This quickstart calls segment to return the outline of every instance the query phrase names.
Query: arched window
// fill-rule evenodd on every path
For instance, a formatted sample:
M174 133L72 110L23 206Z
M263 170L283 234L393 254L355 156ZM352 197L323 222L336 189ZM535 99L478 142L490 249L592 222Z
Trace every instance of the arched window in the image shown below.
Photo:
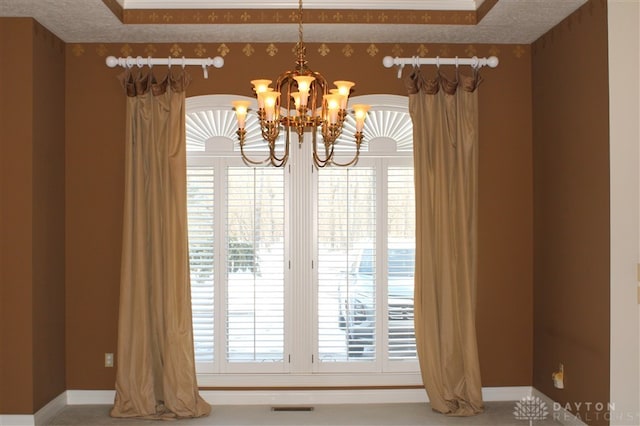
M352 101L373 105L364 129L365 139L359 163L350 167L312 168L309 134L301 145L293 141L290 160L285 168L249 167L242 162L236 136L237 123L230 106L232 97L225 94L187 98L188 215L194 335L197 366L201 384L207 385L207 377L215 377L215 385L223 385L228 377L237 386L244 377L252 384L348 385L366 376L369 384L420 384L413 329L414 202L412 144L412 127L406 97L387 95L360 96ZM250 114L247 121L247 150L258 159L264 146L255 117ZM354 124L349 117L338 145L346 157L352 153Z

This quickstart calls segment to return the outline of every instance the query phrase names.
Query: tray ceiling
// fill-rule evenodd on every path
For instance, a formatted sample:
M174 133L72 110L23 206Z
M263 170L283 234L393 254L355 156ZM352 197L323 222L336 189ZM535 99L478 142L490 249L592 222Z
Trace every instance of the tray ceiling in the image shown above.
M99 42L159 43L166 42L296 42L298 37L295 15L299 3L295 0L266 1L194 0L0 0L0 17L33 17L67 43ZM581 6L587 0L423 0L419 1L359 0L344 1L304 0L304 38L306 42L454 43L530 44Z

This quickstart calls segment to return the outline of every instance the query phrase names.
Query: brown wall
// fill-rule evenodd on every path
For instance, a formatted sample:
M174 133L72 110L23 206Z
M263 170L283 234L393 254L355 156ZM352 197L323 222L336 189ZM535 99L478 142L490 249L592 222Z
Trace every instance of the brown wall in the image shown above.
M65 390L64 325L64 302L65 286L64 263L64 53L62 42L31 19L0 19L0 55L2 62L0 81L2 92L0 98L0 195L1 199L0 248L0 413L23 414L33 413Z
M0 82L3 92L0 98L0 133L1 191L2 203L0 227L2 234L0 240L1 253L0 286L1 295L0 350L2 356L0 384L0 413L33 413L33 396L32 285L32 149L33 119L32 115L33 85L33 38L32 21L27 19L0 19L0 54L3 60Z
M480 150L479 154L478 281L477 326L483 386L530 386L532 371L531 366L533 349L532 326L533 306L532 249L533 237L531 109L531 65L529 48L518 46L500 46L498 68L484 71L485 80L480 88L479 119Z
M610 333L609 310L609 162L607 24L606 2L591 1L533 45L534 237L534 386L556 401L575 409L577 402L607 403L609 399L609 343ZM551 374L563 362L565 369L565 390L559 390L552 387ZM581 409L579 414L588 424L606 424L603 413Z
M33 342L34 410L38 409L66 390L65 381L65 210L65 165L64 161L65 143L64 81L65 71L65 59L64 44L35 21L34 51L33 158L33 267Z
M66 184L67 362L67 389L114 389L115 371L103 367L104 352L116 352L117 316L123 192L123 146L125 98L116 77L122 70L105 67L106 55L167 57L172 49L180 49L177 56L215 56L223 46L186 44L174 45L71 44L67 46L66 75ZM480 156L478 334L483 386L531 385L533 343L532 186L531 59L529 46L502 45L498 46L476 45L455 46L425 45L429 56L487 56L494 54L500 57L500 66L494 70L484 70L485 81L480 90ZM320 45L308 44L309 67L323 73L328 80L349 79L357 82L354 95L377 93L405 94L403 82L396 78L396 70L382 67L382 57L386 55L412 56L419 50L419 45L362 44L344 45L329 45L325 56L318 53ZM258 77L274 77L293 66L292 44L277 44L275 56L267 54L268 44L252 44L253 51L242 44L227 43L226 65L221 69L209 69L209 80L204 80L200 69L189 68L193 79L187 95L220 94L252 95L249 80ZM163 66L154 69L161 76Z

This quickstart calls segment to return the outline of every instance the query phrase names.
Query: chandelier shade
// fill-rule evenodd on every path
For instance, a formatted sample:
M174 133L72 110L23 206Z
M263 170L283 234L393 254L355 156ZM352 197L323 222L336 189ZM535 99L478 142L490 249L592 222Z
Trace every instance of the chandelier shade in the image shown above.
M248 101L234 101L233 105L238 123L238 136L242 158L249 165L269 164L276 167L283 167L288 161L290 141L292 133L298 134L298 144L303 142L305 131L311 131L313 148L313 162L319 168L331 165L348 166L357 163L363 138L363 128L369 106L360 104L352 106L356 121L355 144L355 152L349 161L342 163L336 162L334 146L342 132L343 125L348 113L348 101L354 82L341 80L334 81L335 88L331 88L321 73L312 71L307 65L303 35L302 18L303 14L302 0L299 0L298 26L299 30L299 41L295 46L296 60L294 69L283 73L275 80L275 87L270 87L273 81L266 79L251 80L258 105L257 114L263 138L266 142L269 152L268 157L258 160L251 159L245 152L246 133L245 127L249 106ZM285 132L284 147L280 152L276 152L276 141L281 131ZM319 132L323 141L316 140Z

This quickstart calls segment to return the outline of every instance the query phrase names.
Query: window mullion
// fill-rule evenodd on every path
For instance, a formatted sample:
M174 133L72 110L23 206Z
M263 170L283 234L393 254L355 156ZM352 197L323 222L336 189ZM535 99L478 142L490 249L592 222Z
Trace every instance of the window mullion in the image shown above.
M214 195L215 193L214 214L215 219L214 226L214 232L215 238L214 242L215 264L214 295L214 311L216 314L214 326L215 346L215 350L214 361L215 371L226 372L228 363L226 358L227 348L227 339L222 336L226 336L227 322L227 303L226 305L227 293L226 287L227 279L226 258L227 254L226 241L226 233L227 213L225 208L226 202L227 174L228 163L223 159L217 157L214 161Z
M290 209L289 207L290 241L289 257L291 264L287 286L288 290L285 302L285 319L289 333L285 332L291 357L289 364L289 371L295 373L302 373L311 372L315 333L309 333L313 326L313 308L314 304L312 263L313 259L313 191L311 190L313 181L313 170L309 160L312 156L311 145L311 137L310 133L305 133L303 143L298 146L295 142L290 151L289 167Z
M376 345L377 361L378 367L382 366L386 362L388 355L387 347L388 325L386 319L388 318L387 297L387 268L388 238L387 212L388 186L388 171L387 162L383 159L376 160L376 192L377 196L376 211L376 223L377 227L376 238L377 253L376 260L377 264L376 271L376 317L379 321L376 321Z

